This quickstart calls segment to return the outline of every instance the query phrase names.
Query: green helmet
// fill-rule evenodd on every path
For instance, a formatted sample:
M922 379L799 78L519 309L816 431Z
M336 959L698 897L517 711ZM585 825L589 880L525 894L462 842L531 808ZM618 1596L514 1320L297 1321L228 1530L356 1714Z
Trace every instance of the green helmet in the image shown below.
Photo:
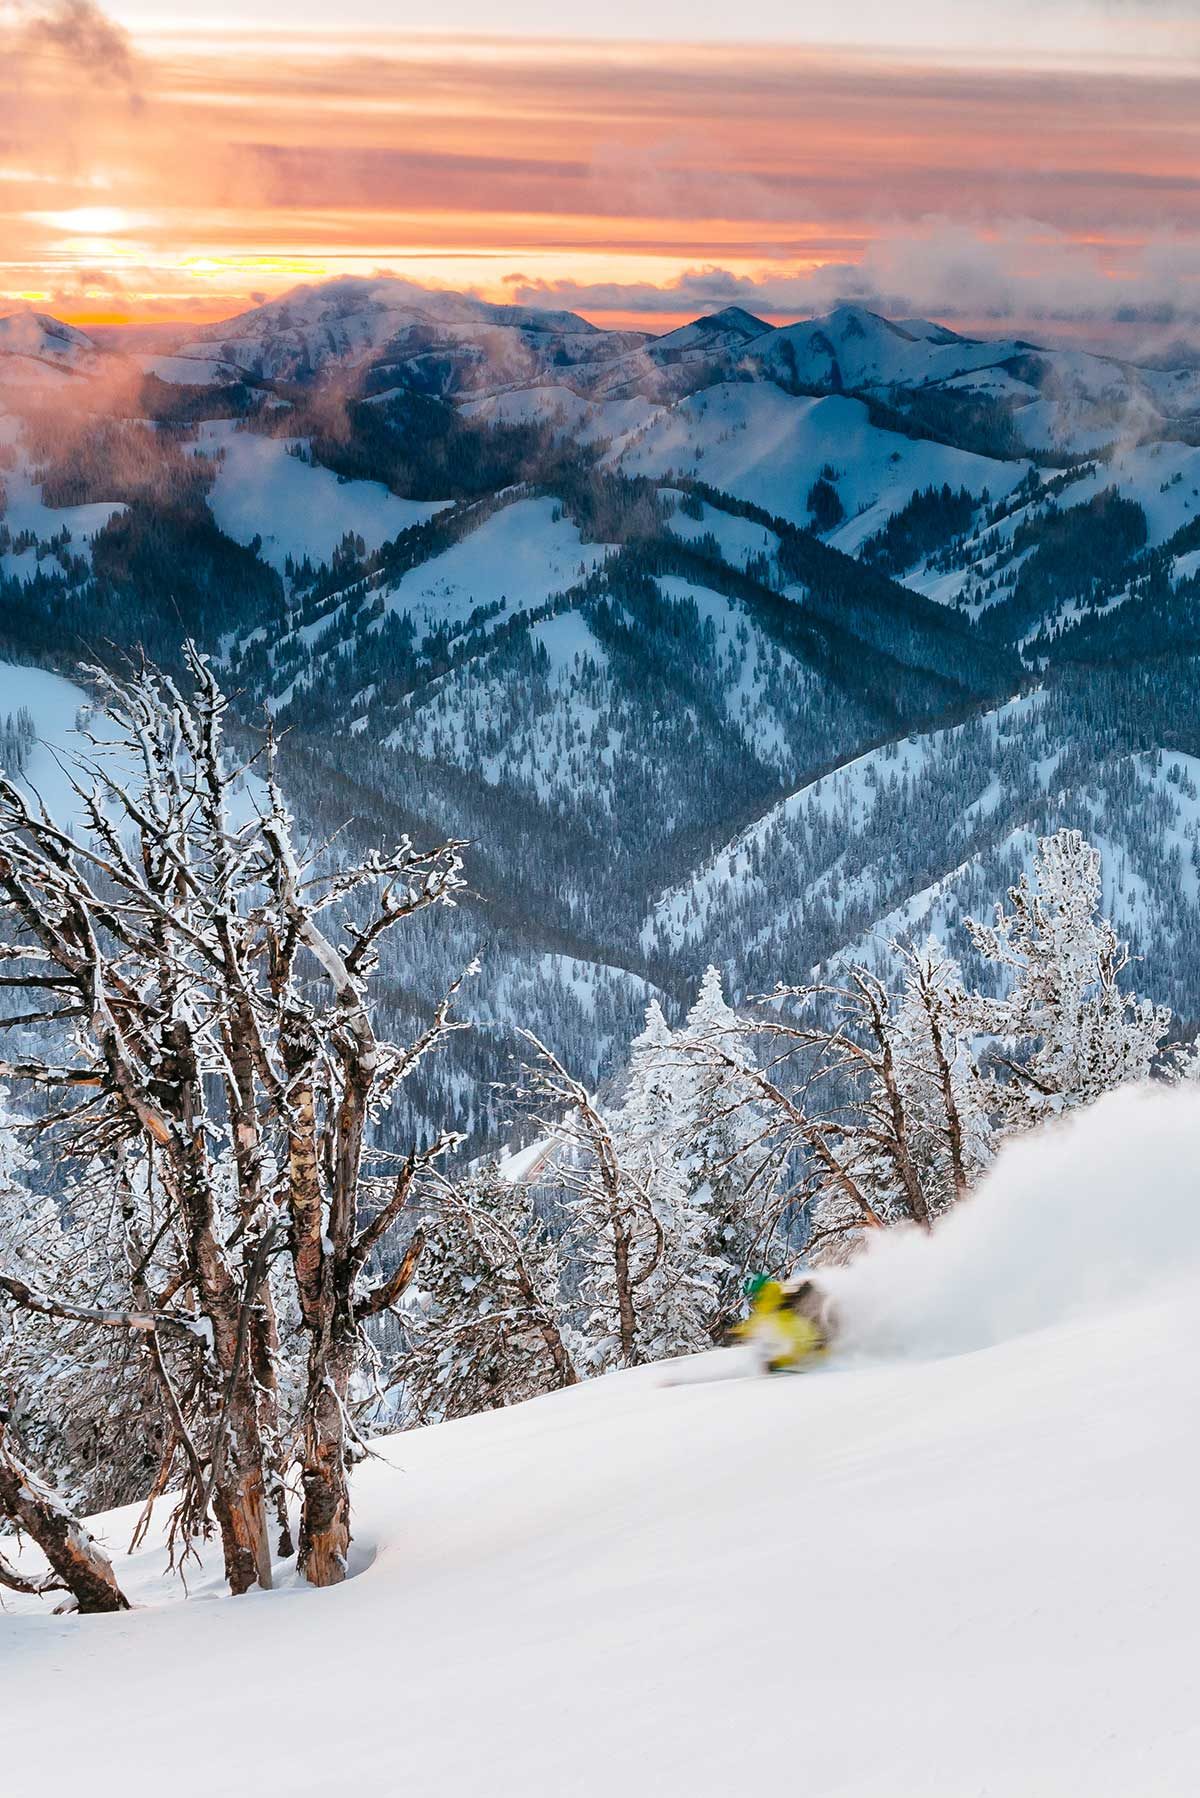
M769 1282L768 1276L758 1273L748 1277L744 1283L743 1290L745 1296L752 1301L756 1298L762 1290Z

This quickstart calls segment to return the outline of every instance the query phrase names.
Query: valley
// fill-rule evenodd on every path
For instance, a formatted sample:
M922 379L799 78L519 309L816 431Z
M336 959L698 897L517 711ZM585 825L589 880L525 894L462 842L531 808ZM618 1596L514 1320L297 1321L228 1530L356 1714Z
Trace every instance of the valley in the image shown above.
M286 736L292 790L307 831L368 845L396 832L467 838L470 889L447 925L406 935L404 964L387 968L388 1004L407 1021L478 951L470 1009L486 1028L461 1039L408 1102L420 1117L447 1103L476 1141L489 1137L487 1088L511 1056L510 1024L525 1022L595 1082L618 1064L650 995L676 1018L713 960L736 998L933 928L969 963L962 925L1027 867L1039 834L1078 825L1104 850L1105 906L1148 963L1155 995L1186 1021L1200 1017L1200 708L1200 375L1008 340L967 339L926 320L889 321L854 306L774 331L736 307L657 338L384 280L309 287L204 332L138 351L27 313L0 322L0 645L16 692L29 663L79 683L81 663L116 659L139 644L168 667L191 635L229 682L247 731L269 716ZM28 703L45 745L60 740L62 717Z

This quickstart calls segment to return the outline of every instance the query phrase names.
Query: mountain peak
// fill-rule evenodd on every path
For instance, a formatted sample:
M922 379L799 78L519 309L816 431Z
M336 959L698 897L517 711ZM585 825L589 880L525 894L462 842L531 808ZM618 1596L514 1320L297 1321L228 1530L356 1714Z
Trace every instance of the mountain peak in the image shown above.
M730 305L715 312L701 317L692 322L697 326L704 326L739 331L748 337L763 335L771 328L760 318L737 305Z
M892 320L860 304L846 302L835 307L822 318L812 320L808 323L838 337L865 338L883 333L911 341L923 334Z
M48 314L38 312L30 308L0 318L0 350L8 353L43 356L53 354L68 358L78 352L95 353L96 345L86 333Z

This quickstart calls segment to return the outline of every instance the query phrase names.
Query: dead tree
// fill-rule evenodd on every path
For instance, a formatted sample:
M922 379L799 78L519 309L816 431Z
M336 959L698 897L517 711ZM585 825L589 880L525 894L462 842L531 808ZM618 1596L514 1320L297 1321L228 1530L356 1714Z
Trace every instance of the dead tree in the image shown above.
M893 943L900 978L895 988L862 965L845 964L839 980L775 989L768 1014L743 1018L741 1028L761 1046L757 1063L738 1071L748 1090L764 1100L767 1122L761 1133L762 1155L750 1177L783 1183L786 1172L800 1167L800 1190L784 1192L784 1203L803 1203L812 1221L809 1249L837 1257L866 1230L905 1221L928 1231L941 1210L964 1196L986 1157L973 1063L962 1064L958 970L937 944L919 950ZM731 1069L739 1067L720 1040L690 1044L691 1052Z
M92 670L106 700L105 726L72 781L85 828L73 837L16 783L0 778L0 884L15 979L49 1003L32 1016L69 1025L71 1049L61 1062L6 1063L1 1071L59 1096L60 1142L75 1157L120 1156L132 1144L154 1162L181 1268L164 1293L131 1293L130 1309L164 1318L186 1312L205 1352L186 1417L159 1356L163 1401L184 1460L186 1529L200 1528L211 1500L234 1592L271 1583L268 1508L280 1513L289 1442L297 1433L302 1491L300 1566L314 1584L343 1578L349 1541L347 1393L366 1320L397 1301L404 1268L366 1289L364 1276L404 1206L413 1175L456 1140L447 1132L411 1154L391 1196L369 1216L361 1170L371 1125L410 1070L451 1031L451 991L416 1044L397 1045L376 1036L367 995L381 937L420 910L453 900L462 883L459 843L419 852L409 841L350 865L298 852L268 739L265 785L227 757L222 735L228 704L203 656L187 648L192 693L147 666L119 681ZM270 1281L288 1267L306 1347L300 1419L281 1416L278 1331Z
M554 1171L570 1218L575 1249L584 1266L584 1291L600 1311L610 1313L615 1321L612 1364L629 1367L645 1359L641 1310L641 1293L661 1266L665 1250L664 1233L644 1185L624 1163L611 1125L584 1085L574 1078L554 1053L529 1031L517 1032L537 1053L515 1095L533 1113L538 1126L555 1140Z
M118 1585L110 1562L84 1525L70 1514L52 1490L18 1458L7 1437L9 1411L0 1405L0 1512L37 1545L49 1565L50 1574L34 1577L21 1574L0 1554L0 1586L28 1594L70 1593L80 1614L128 1610L128 1602Z

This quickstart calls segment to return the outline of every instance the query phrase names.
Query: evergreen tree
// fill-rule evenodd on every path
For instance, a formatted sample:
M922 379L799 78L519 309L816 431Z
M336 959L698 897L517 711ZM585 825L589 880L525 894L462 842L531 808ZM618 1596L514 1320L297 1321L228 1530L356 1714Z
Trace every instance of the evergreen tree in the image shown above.
M766 1213L758 1175L772 1164L767 1143L772 1116L754 1076L750 1036L725 998L720 970L709 965L684 1025L670 1046L674 1062L672 1109L680 1163L691 1203L702 1209L708 1220L709 1252L721 1263L719 1315L728 1322L741 1308L743 1282L750 1264L761 1251Z
M437 1178L423 1206L418 1273L403 1315L410 1341L397 1369L404 1382L405 1419L426 1424L504 1406L574 1383L578 1377L562 1327L560 1248L537 1215L528 1188L506 1177L495 1161L489 1161L457 1184Z
M1169 1028L1170 1010L1128 992L1120 982L1131 961L1130 948L1099 910L1102 895L1101 854L1076 830L1062 830L1039 841L1032 876L1024 872L1009 892L1009 909L998 903L992 925L965 920L975 950L1010 983L1008 994L998 1000L978 996L969 1010L970 1022L996 1039L991 1100L998 1112L1013 1124L1032 1122L1049 1113L1088 1103L1119 1084L1146 1078Z
M652 1223L662 1235L662 1253L640 1296L646 1322L642 1334L649 1360L687 1353L709 1346L720 1316L726 1267L715 1251L712 1215L704 1209L689 1166L690 1143L681 1131L680 1089L687 1085L693 1070L675 1054L675 1040L656 1000L647 1009L645 1027L631 1046L629 1071L623 1102L611 1121L625 1176L641 1192Z

